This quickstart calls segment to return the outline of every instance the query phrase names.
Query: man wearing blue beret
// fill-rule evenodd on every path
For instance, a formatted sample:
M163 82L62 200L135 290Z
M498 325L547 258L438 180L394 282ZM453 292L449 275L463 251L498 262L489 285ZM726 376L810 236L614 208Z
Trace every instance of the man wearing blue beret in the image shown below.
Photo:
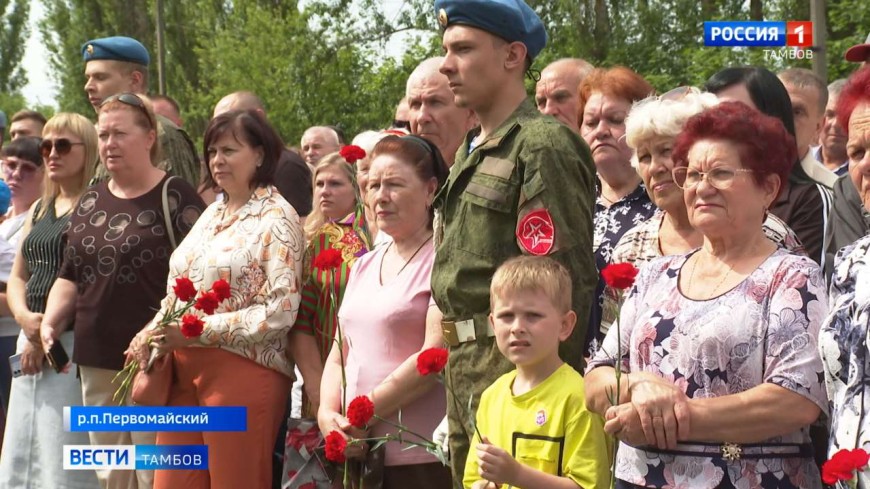
M91 40L82 45L82 55L85 62L85 76L87 81L84 88L89 101L98 113L101 102L114 95L127 92L139 94L146 94L148 86L148 66L151 59L146 48L138 41L129 37L116 36ZM187 134L168 119L158 115L158 134L165 159L158 166L170 174L183 178L196 188L200 185L201 166L192 141ZM94 180L98 181L109 178L104 165L98 165Z
M592 216L594 201L594 167L588 146L570 129L553 118L539 113L524 87L524 78L533 60L546 45L547 36L539 16L521 0L435 0L435 11L444 30L442 42L445 58L439 69L448 79L456 105L475 111L481 126L468 134L458 151L448 179L436 198L436 254L432 277L432 295L443 316L442 329L450 350L446 376L456 397L448 394L448 441L455 487L462 487L464 469L474 429L472 425L481 393L501 376L515 367L500 354L489 325L490 302L489 287L496 268L509 258L520 255L547 255L566 266L573 280L572 307L578 318L576 329L560 347L560 358L582 374L585 327L597 278L592 252Z

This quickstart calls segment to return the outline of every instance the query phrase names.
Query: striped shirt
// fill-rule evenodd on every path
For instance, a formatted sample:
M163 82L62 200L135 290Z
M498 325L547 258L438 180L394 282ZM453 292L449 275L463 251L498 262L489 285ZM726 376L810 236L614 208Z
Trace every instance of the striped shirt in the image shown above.
M22 252L29 278L25 286L27 308L33 312L44 313L48 294L57 276L63 257L63 231L69 220L69 212L60 217L56 216L54 199L52 200L41 217L37 217L41 211L41 201L35 204L34 215L31 229L22 243Z
M351 268L356 260L371 249L370 240L367 233L363 210L360 209L341 220L325 223L308 245L305 258L305 283L303 287L301 303L294 330L305 334L314 335L318 344L322 360L325 360L332 346L337 320L337 314L347 283ZM331 248L342 252L342 265L334 270L321 270L313 267L314 260L322 251Z

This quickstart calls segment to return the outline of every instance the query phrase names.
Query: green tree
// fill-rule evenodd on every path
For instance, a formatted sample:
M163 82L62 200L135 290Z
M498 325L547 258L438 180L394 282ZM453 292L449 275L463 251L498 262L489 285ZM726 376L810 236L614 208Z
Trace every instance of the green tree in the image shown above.
M384 127L391 119L393 109L404 92L404 80L419 59L433 53L433 46L421 38L412 42L403 58L396 61L382 55L392 35L421 27L430 28L435 24L429 13L431 5L412 0L401 12L384 13L376 0L312 0L301 10L295 1L263 0L191 0L165 3L167 92L182 106L187 129L195 138L202 134L219 97L236 90L253 90L265 101L271 119L288 142L296 142L308 125L325 123L341 125L350 136L360 129ZM39 26L51 54L50 67L60 89L58 100L61 109L92 114L82 88L84 83L80 46L89 39L111 35L127 35L141 40L152 53L151 88L156 89L156 61L153 24L154 0L129 5L119 0L46 0L46 16Z
M419 61L440 51L440 37L431 0L406 0L399 12L385 12L379 0L311 0L299 3L293 0L191 0L165 2L167 90L182 106L188 131L196 138L202 134L219 97L236 90L253 90L265 101L271 120L289 143L296 143L305 127L316 124L339 124L349 137L361 130L387 126L404 91L405 78ZM535 63L537 70L559 57L583 57L598 66L624 65L640 72L660 91L684 84L701 85L708 77L725 66L755 64L778 70L787 66L811 66L809 61L765 59L761 49L728 49L703 46L704 20L798 20L810 17L806 0L528 0L546 24L550 41ZM61 109L93 114L82 89L84 82L80 46L89 39L111 35L129 35L142 41L155 56L154 0L129 3L124 0L44 0L47 15L39 25L51 55L50 66L60 90L58 101ZM855 66L842 60L844 49L863 40L870 21L870 4L864 0L843 0L828 4L828 54L830 79L847 75ZM398 59L385 55L389 40L404 32L415 32ZM156 61L151 67L152 89L156 89Z
M15 0L10 7L10 0L0 0L0 93L16 93L28 82L21 61L24 53L26 40L29 34L28 22L29 16L29 0Z

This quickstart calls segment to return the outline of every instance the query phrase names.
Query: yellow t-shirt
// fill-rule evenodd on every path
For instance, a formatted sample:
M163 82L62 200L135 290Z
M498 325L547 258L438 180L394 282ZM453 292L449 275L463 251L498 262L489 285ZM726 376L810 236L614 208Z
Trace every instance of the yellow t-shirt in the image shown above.
M610 487L610 445L603 430L604 421L600 416L586 409L583 378L570 366L564 364L543 382L528 392L516 397L512 393L511 389L517 371L506 373L482 393L476 419L479 432L493 444L507 451L520 463L546 473L569 478L584 489L604 489ZM480 479L476 447L480 442L475 433L465 466L464 485L469 487Z

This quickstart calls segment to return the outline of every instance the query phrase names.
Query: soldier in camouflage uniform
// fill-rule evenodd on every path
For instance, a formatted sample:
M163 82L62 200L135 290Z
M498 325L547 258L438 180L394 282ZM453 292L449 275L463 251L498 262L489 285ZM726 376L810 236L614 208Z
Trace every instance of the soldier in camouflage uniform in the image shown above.
M576 133L549 116L540 114L526 93L522 77L547 40L539 17L521 0L436 0L435 5L442 28L445 57L440 70L448 77L456 105L474 110L480 121L480 128L469 133L458 151L447 182L434 201L440 218L436 225L436 256L432 276L432 295L443 315L442 327L450 352L446 376L457 397L448 397L449 447L455 486L460 487L473 429L473 421L481 391L513 367L499 352L488 323L490 281L497 267L508 258L522 254L548 255L564 264L571 274L573 283L573 307L579 319L571 337L560 346L562 359L582 373L585 329L597 276L592 253L592 215L594 200L594 168L589 149Z
M136 40L128 37L115 36L88 41L82 47L87 82L84 87L89 101L98 113L101 102L113 95L126 92L143 94L147 91L149 55L147 49ZM158 126L157 130L164 159L157 166L170 174L183 178L195 188L199 188L201 175L201 165L193 143L188 134L165 117L157 116ZM108 173L98 160L93 183L108 179Z

